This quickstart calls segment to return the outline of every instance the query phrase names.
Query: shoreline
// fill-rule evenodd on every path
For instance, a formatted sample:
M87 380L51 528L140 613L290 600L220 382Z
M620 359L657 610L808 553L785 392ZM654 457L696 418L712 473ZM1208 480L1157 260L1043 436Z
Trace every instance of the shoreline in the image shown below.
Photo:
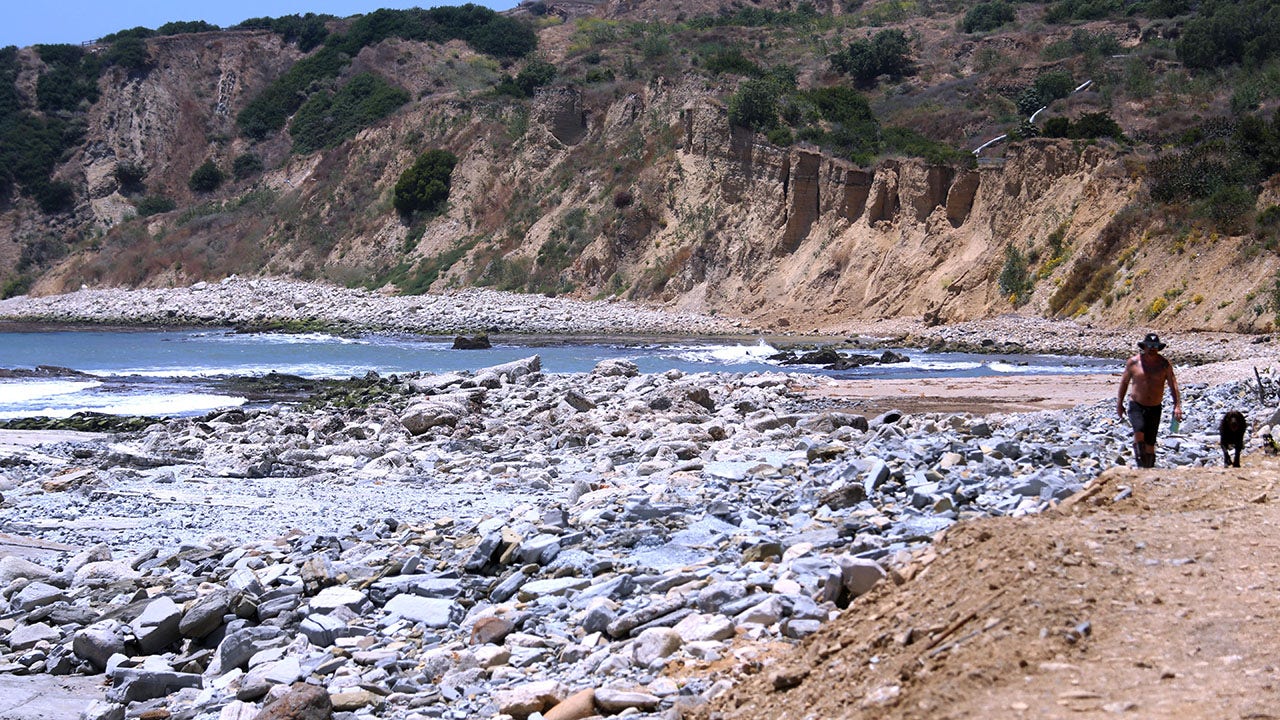
M710 338L768 342L781 346L823 345L866 349L892 346L994 354L1018 352L1038 354L1125 358L1133 354L1135 342L1150 330L1146 326L1108 328L1013 314L942 325L927 325L918 318L844 321L806 333L780 333L752 327L750 319L680 312L619 299L589 300L513 293L482 288L468 288L437 295L392 295L282 278L243 278L232 276L219 282L200 282L184 288L88 289L52 296L21 296L0 300L0 328L138 330L220 328L248 330L345 333L358 332L446 336L482 334L558 338ZM1166 331L1167 356L1180 365L1280 356L1280 341L1273 345L1271 336L1199 331Z
M317 283L275 278L247 279L233 276L216 283L199 282L187 288L83 290L58 296L8 298L0 302L0 331L87 331L138 332L219 328L233 333L247 330L382 334L444 339L488 332L493 339L508 338L531 346L599 342L626 344L681 341L767 343L781 350L820 346L855 352L889 347L995 355L1014 354L1116 358L1116 369L1098 379L1069 375L1033 380L1025 376L996 376L950 381L831 379L808 391L815 402L841 405L855 411L963 412L977 414L1063 409L1105 398L1117 382L1121 366L1146 328L1114 329L1013 314L932 327L912 318L840 323L824 335L766 333L741 319L673 312L616 299L591 301L518 294L474 288L432 296L392 296ZM1253 381L1255 367L1267 379L1280 376L1280 345L1269 336L1196 332L1165 334L1166 354L1175 365L1181 384ZM503 326L484 327L499 317Z
M87 610L67 622L38 629L55 652L39 659L12 643L2 659L23 672L101 672L112 653L134 652L114 637L134 637L195 686L211 688L199 698L166 686L160 703L185 714L216 714L231 706L255 712L306 668L334 698L419 719L449 710L487 718L519 707L507 698L528 688L556 684L555 703L577 689L632 693L636 709L670 709L684 697L711 703L736 671L721 657L750 658L822 631L867 587L852 582L855 567L896 579L946 529L973 518L1037 514L1065 500L1104 469L1124 462L1131 434L1114 416L1115 375L1103 373L900 381L835 380L791 373L641 373L628 361L603 361L590 373L543 373L535 357L475 371L380 380L377 395L310 408L277 407L156 423L141 431L97 436L35 433L0 439L0 450L14 460L0 506L0 523L25 536L88 548L23 570L22 582L73 591ZM1217 416L1250 396L1204 379L1237 377L1261 358L1250 357L1179 369L1189 406L1183 433L1162 439L1161 465L1205 466L1221 462L1208 434ZM1043 339L1068 326L1004 319L937 331L982 348L985 336ZM128 704L130 679L164 679L136 653L117 672L111 707ZM122 619L105 615L121 588L156 588ZM26 589L12 593L15 623L36 628L42 615ZM198 621L228 636L211 655L188 652L207 635ZM227 648L241 642L276 659L254 667ZM659 671L668 665L704 668L677 688ZM871 406L849 407L861 395L901 411L871 418ZM384 672L357 687L349 683L376 662ZM95 589L94 574L110 570L111 584ZM153 627L137 618L163 615L172 620ZM1125 339L1117 334L1093 336L1102 345Z

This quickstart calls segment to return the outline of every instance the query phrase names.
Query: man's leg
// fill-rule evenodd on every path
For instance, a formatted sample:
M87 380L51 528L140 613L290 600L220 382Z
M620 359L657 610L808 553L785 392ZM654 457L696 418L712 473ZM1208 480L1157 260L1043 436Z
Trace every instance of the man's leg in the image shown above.
M1143 438L1142 443L1143 453L1142 466L1146 468L1154 468L1156 456L1156 436L1161 418L1161 406L1157 405L1153 407L1141 407Z
M1133 444L1135 463L1137 467L1145 467L1145 456L1143 440L1145 434L1139 430L1134 433L1134 440Z

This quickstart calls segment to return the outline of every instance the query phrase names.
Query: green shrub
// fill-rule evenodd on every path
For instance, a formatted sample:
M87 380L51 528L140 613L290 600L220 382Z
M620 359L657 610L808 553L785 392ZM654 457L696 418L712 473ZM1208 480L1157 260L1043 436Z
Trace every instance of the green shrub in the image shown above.
M444 205L449 195L452 171L458 161L453 154L445 150L433 149L419 156L411 167L402 174L395 186L393 205L403 215L411 215L417 212L436 212Z
M836 154L861 160L874 153L880 142L880 129L878 121L865 97L852 88L840 86L831 86L795 93L801 103L815 108L820 119L826 123L825 129L814 128L802 133L807 140L831 149Z
M307 154L326 147L332 147L392 113L411 99L408 92L387 82L378 75L367 73L351 78L337 93L319 93L314 95L299 109L290 126L290 133L293 139L293 151Z
M264 168L262 159L256 154L252 152L245 152L238 156L234 159L232 169L234 178L238 181L240 181L257 174L261 173Z
M212 159L208 159L191 174L187 185L193 192L202 193L214 192L221 185L225 178L224 174L216 165Z
M537 48L537 35L528 25L516 19L494 14L492 18L467 33L462 38L478 52L501 58L518 58L526 56Z
M1268 177L1280 171L1280 108L1276 109L1269 124L1263 117L1255 115L1247 115L1240 118L1231 137L1240 157L1252 159L1257 165L1257 179Z
M1082 29L1078 29L1073 31L1069 39L1047 45L1043 53L1044 57L1049 60L1057 60L1078 55L1084 55L1088 57L1100 57L1114 55L1122 52L1121 44L1112 33L1093 33Z
M44 267L66 256L69 251L67 243L60 238L52 235L45 235L23 245L20 252L16 267L19 273L24 273L31 269Z
M133 37L124 37L113 42L102 58L107 65L120 67L131 72L143 71L150 65L150 54L144 39Z
M1013 305L1020 305L1025 302L1032 288L1032 284L1025 255L1015 245L1011 243L1005 247L1005 261L998 278L998 285L1003 295L1008 298Z
M75 195L74 188L67 182L58 180L46 181L36 184L31 193L44 214L55 214L71 210L75 203Z
M6 299L26 294L30 289L33 284L33 277L23 274L12 278L5 282L3 286L0 286L0 299Z
M1074 122L1065 117L1056 116L1046 119L1042 133L1046 137L1054 138L1091 139L1109 137L1122 142L1125 137L1122 129L1106 111L1100 112L1082 114L1080 118Z
M1224 234L1239 235L1245 234L1254 224L1254 217L1257 201L1257 193L1241 184L1230 184L1220 188L1207 198L1202 209L1202 214L1212 221L1217 229Z
M743 55L740 49L735 47L726 49L722 48L717 50L706 58L703 65L706 70L714 75L731 74L749 77L760 76L763 72L760 66L750 60Z
M500 83L497 89L498 94L502 94L525 98L533 97L537 89L550 83L556 75L557 69L553 64L539 59L535 59L519 72L515 80L507 79Z
M1148 0L1140 5L1140 12L1147 17L1154 18L1171 18L1190 13L1193 8L1193 0Z
M794 143L795 139L794 134L790 128L780 126L769 130L766 134L766 139L772 144L778 147L788 147Z
M39 188L46 184L59 158L65 150L79 143L83 129L81 124L66 121L57 117L41 118L27 112L19 112L0 118L0 166L13 182L21 186L27 195L34 196Z
M1041 136L1041 132L1039 128L1031 122L1029 118L1022 120L1016 128L1010 132L1010 140L1024 140Z
M100 95L97 82L101 68L101 63L97 56L85 53L78 45L36 45L37 52L50 69L40 75L37 81L37 104L40 110L47 113L73 112L79 109L82 102L92 104L96 102Z
M993 2L980 2L969 10L965 15L961 23L961 29L966 33L984 32L992 30L1015 20L1015 14L1013 8L1002 0L997 0Z
M258 29L271 31L279 35L288 43L296 43L301 52L308 52L323 43L329 34L327 27L327 22L337 19L333 15L308 13L304 15L293 14L276 18L262 17L248 19L236 25L233 29Z
M1034 87L1046 105L1056 100L1068 97L1075 88L1075 84L1070 74L1064 71L1051 71L1040 74L1034 82Z
M809 24L820 17L812 3L803 2L793 11L751 7L740 7L733 13L722 12L718 14L699 16L688 21L687 25L694 29L706 29L714 27L791 27Z
M778 104L780 92L776 83L768 79L754 78L742 81L735 94L730 97L728 104L729 121L733 125L755 131L768 131L778 125Z
M1020 113L1024 116L1030 116L1047 104L1038 90L1032 86L1023 90L1016 99L1015 103Z
M299 110L311 95L339 76L361 49L390 38L442 43L454 39L464 40L477 51L501 58L520 58L536 49L537 37L533 30L519 20L499 15L490 9L472 4L447 6L423 10L419 8L404 10L381 9L361 16L353 22L346 35L332 34L327 37L325 46L299 61L246 105L236 119L241 131L247 137L261 139L284 127L289 117Z
M0 48L0 120L21 111L23 106L21 98L17 90L16 83L20 69L17 48L13 46Z
M1045 14L1045 22L1051 24L1063 24L1075 21L1101 20L1106 18L1124 16L1124 7L1121 0L1058 0L1049 7Z
M1280 205L1270 205L1257 215L1255 220L1259 228L1264 229L1280 229Z
M290 115L296 112L305 101L312 87L339 75L350 59L332 47L327 45L312 55L300 60L246 105L236 119L243 134L251 138L262 139L270 133L283 128Z
M134 205L138 216L145 217L170 211L176 208L175 202L168 197L156 195L151 195L142 198Z
M1072 124L1070 118L1059 116L1047 118L1042 131L1043 137L1056 138L1067 138L1071 137L1072 129Z
M924 136L912 129L900 127L888 127L883 132L883 143L886 150L900 152L905 155L922 158L933 164L966 167L972 166L977 162L971 152Z
M1078 139L1093 139L1105 137L1110 137L1117 140L1124 140L1124 132L1106 110L1101 112L1087 113L1082 114L1080 118L1072 124L1071 137Z
M220 27L202 20L197 20L193 21L175 21L166 23L160 26L156 30L156 34L160 36L166 36L207 32L219 31Z
M1188 21L1183 28L1176 45L1178 58L1190 68L1211 69L1241 63L1251 67L1260 67L1269 60L1280 56L1280 11L1271 0L1237 0L1202 3L1199 16Z
M829 61L835 70L851 75L858 86L867 88L876 86L878 76L885 75L896 78L911 74L913 70L910 57L910 42L902 30L882 30L870 39L854 40L847 48L830 56Z
M98 41L102 43L113 43L124 38L145 39L156 36L156 31L142 26L137 26L133 28L115 32L101 37Z
M1184 151L1164 154L1149 162L1147 170L1151 197L1158 202L1171 202L1208 197L1235 177L1229 160L1203 150L1194 148Z

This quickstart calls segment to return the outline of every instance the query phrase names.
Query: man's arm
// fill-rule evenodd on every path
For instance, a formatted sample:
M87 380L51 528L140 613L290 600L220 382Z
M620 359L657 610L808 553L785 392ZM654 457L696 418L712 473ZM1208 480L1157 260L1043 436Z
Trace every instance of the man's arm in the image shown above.
M1174 403L1174 416L1176 420L1181 421L1182 417L1181 393L1172 364L1170 363L1168 368L1167 381Z
M1121 378L1117 401L1117 413L1119 417L1123 419L1125 414L1124 407L1124 400L1132 375L1132 361L1126 361L1125 368Z

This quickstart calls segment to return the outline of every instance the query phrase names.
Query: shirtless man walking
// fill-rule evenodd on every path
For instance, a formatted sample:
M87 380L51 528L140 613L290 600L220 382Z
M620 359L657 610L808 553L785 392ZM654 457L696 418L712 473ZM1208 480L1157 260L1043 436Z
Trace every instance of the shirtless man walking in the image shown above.
M1182 418L1181 395L1172 364L1159 353L1166 347L1156 333L1149 333L1138 345L1140 352L1128 359L1121 379L1117 403L1117 414L1123 419L1126 413L1124 403L1126 392L1132 387L1129 397L1128 417L1134 433L1134 452L1138 467L1154 468L1157 434L1161 416L1164 387L1168 384L1174 403L1174 420L1180 422Z

